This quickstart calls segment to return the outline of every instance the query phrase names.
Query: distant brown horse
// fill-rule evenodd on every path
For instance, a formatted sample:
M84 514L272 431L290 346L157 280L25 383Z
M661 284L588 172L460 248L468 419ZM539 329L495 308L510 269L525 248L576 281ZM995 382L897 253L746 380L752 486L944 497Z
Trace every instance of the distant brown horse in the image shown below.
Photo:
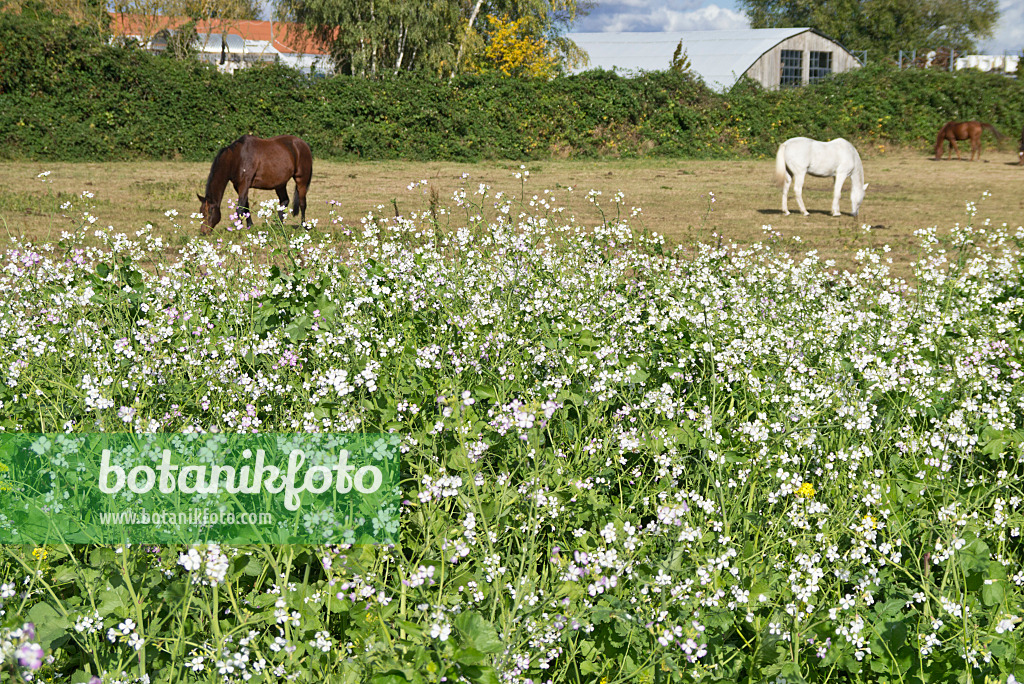
M935 145L935 160L941 160L945 140L950 142L948 159L952 158L952 154L955 150L959 161L961 157L956 141L969 139L971 144L971 155L970 160L974 160L976 154L979 161L981 156L981 134L984 129L991 130L998 140L1002 140L1003 136L990 124L974 120L958 122L948 122L938 132Z
M264 139L249 135L245 135L219 151L213 161L207 182L205 196L199 195L203 217L202 230L208 233L221 219L220 206L227 183L231 182L237 193L239 215L245 215L248 227L253 225L250 215L248 193L251 188L276 190L280 203L288 206L287 184L290 179L295 178L296 189L292 210L293 216L300 212L303 223L306 204L306 195L312 172L312 156L308 144L297 136L285 135Z
M1024 165L1024 129L1022 129L1019 146L1019 164Z

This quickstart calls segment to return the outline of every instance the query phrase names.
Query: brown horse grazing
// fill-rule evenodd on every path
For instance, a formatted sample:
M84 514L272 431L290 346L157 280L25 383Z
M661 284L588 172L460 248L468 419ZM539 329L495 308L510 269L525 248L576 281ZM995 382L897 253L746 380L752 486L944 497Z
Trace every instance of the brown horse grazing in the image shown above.
M238 195L238 215L245 215L248 226L252 226L248 203L248 193L251 188L276 190L280 203L287 206L288 202L287 183L292 177L296 181L296 190L292 210L293 216L300 212L303 223L306 205L306 195L312 172L312 156L308 144L297 136L285 135L264 139L249 135L245 135L219 151L213 161L207 182L205 196L197 195L201 203L200 210L203 216L202 229L204 233L215 227L221 218L220 206L226 185L230 180Z
M976 154L979 161L981 157L981 136L983 129L991 130L999 142L1004 138L991 124L974 120L958 122L948 122L938 132L935 147L935 160L941 160L944 142L948 140L950 144L948 159L951 159L952 154L955 150L959 161L961 157L956 141L969 139L971 144L971 155L970 160L974 160Z

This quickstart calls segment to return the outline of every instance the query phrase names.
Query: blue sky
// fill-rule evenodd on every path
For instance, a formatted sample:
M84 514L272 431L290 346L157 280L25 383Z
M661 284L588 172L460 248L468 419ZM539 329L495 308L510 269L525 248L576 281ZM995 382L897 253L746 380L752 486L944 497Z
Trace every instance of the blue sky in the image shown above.
M748 22L733 0L598 0L597 5L588 16L577 22L571 30L579 32L622 31L672 31L730 29L747 28ZM1024 46L1024 0L999 0L1001 15L994 37L980 45L983 54L1019 54ZM263 0L264 8L268 4Z
M623 31L676 31L747 28L748 22L735 3L729 0L709 1L703 0L598 0L598 5L571 29L578 32ZM981 44L981 52L987 54L1019 54L1024 45L1024 0L1000 0L1001 17L993 38Z

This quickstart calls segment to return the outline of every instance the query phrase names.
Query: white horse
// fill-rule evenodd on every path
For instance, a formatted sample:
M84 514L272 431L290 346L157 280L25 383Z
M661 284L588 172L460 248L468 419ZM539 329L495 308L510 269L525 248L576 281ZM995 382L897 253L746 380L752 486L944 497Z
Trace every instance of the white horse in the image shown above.
M787 204L788 194L791 183L795 185L795 194L798 205L803 215L809 215L801 196L806 173L818 177L836 177L832 206L832 216L840 216L839 201L843 185L847 177L852 178L850 195L853 216L857 216L866 191L861 160L854 146L843 138L822 142L803 137L796 137L787 140L779 147L776 158L775 175L776 182L783 185L782 198L782 210L784 215L789 215Z

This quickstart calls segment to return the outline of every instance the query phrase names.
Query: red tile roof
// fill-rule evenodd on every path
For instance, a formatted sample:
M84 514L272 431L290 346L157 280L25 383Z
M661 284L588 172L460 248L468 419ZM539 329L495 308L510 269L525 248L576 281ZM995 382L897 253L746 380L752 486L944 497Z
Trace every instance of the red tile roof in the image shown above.
M209 21L203 20L196 23L196 31L200 33L223 33L237 35L246 40L265 41L271 44L273 48L284 54L306 54L325 55L329 52L326 46L320 44L313 38L305 34L300 25L281 22L243 20L226 20L214 19ZM111 29L115 36L141 36L148 37L164 29L173 29L188 23L189 19L185 17L167 17L155 15L112 14Z

